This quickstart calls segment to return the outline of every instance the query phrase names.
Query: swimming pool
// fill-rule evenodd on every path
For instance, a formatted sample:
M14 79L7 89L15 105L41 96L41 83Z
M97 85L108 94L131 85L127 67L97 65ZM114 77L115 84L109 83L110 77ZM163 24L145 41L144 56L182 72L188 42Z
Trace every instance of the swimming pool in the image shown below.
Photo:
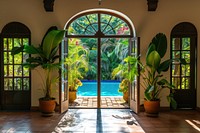
M101 81L101 96L122 96L122 93L119 93L118 90L120 81ZM97 96L97 82L95 81L82 81L83 85L78 88L78 96Z

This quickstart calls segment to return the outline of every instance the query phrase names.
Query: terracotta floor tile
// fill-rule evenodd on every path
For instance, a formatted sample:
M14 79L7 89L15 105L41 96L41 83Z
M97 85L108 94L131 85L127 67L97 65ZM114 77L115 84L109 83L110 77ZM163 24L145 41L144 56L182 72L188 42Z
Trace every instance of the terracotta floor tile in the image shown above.
M200 113L194 110L165 111L160 113L158 118L145 117L144 111L138 114L130 113L128 109L69 109L68 113L61 114L55 113L55 115L51 117L42 117L40 112L0 112L0 133L66 133L126 133L185 133L200 133ZM129 125L126 121L132 122L136 122L136 124ZM129 119L123 119L127 117Z

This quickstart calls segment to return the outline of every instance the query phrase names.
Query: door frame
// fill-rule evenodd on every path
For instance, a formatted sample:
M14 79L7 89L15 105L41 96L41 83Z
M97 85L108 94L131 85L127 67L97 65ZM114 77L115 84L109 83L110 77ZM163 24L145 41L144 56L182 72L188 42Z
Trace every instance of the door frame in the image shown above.
M171 44L171 46L170 55L172 59L172 39L175 38L180 38L180 46L182 43L182 38L190 38L190 60L190 87L187 89L176 89L174 95L174 97L177 102L178 106L178 108L192 108L192 109L196 108L197 100L197 35L198 37L196 28L192 23L186 22L181 22L174 27L171 32L171 40L170 38ZM171 84L172 82L172 76L173 78L172 71L172 63L171 65L170 74ZM178 104L180 102L186 102L183 104ZM182 51L181 47L180 50L181 51ZM186 101L183 100L185 99Z
M97 108L100 108L101 100L101 95L100 97L101 89L101 69L101 48L100 50L101 45L100 43L102 38L131 38L136 37L135 29L133 24L131 20L124 14L120 12L114 10L108 9L90 9L78 13L71 17L67 23L66 24L64 29L68 30L69 27L71 23L72 23L78 18L86 15L93 14L97 14L98 16L98 20L100 20L100 14L106 14L111 15L115 17L119 18L125 22L129 28L130 30L130 35L105 35L100 32L100 30L97 31L96 34L92 35L79 35L81 34L73 35L68 35L68 31L65 36L67 38L95 38L98 40L97 43L98 46L97 57L98 68L97 73L98 74L97 81L98 84L97 89L98 89L97 94L98 94L97 99L98 101ZM97 21L98 25L98 29L101 29L101 22L99 21ZM60 100L61 106L62 106L62 104L61 100ZM67 92L67 97L69 97L68 94ZM60 96L60 99L61 99L63 98ZM60 90L60 94L61 95L61 91ZM59 108L61 109L63 107L61 107Z

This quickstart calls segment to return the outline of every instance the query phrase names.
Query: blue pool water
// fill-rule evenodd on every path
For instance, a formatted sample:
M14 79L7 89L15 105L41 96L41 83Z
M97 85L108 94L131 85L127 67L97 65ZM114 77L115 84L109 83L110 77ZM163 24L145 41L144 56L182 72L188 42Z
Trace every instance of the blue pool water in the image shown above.
M101 81L101 96L123 96L121 95L123 94L118 92L119 84L121 82L117 81ZM95 81L82 81L83 85L78 88L78 96L97 96L97 82Z

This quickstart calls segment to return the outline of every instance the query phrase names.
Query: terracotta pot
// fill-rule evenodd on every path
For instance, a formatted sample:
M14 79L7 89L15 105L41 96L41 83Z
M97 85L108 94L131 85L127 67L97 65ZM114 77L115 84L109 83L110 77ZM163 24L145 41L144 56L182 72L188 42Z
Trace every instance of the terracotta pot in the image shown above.
M145 112L147 116L157 116L159 112L160 106L160 101L146 101L145 99L144 104L144 106Z
M56 106L56 102L55 99L49 100L44 100L40 99L39 102L39 108L42 113L50 114L54 112Z
M77 97L76 92L78 91L69 91L69 102L71 103L75 102L73 101L76 100Z
M127 103L129 99L129 95L128 90L127 92L123 92L123 98Z

